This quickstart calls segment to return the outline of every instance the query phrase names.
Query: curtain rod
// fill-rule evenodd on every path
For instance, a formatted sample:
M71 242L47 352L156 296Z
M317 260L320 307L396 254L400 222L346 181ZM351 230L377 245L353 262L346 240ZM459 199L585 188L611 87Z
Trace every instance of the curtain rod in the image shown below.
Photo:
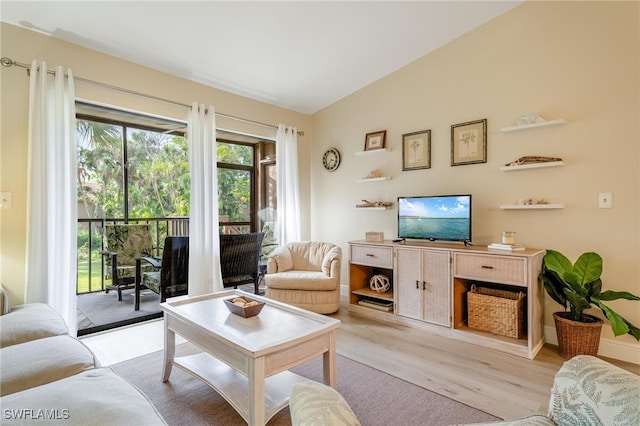
M171 104L187 108L191 108L191 106L189 105L159 97L152 95L150 95L104 83L99 82L81 77L74 76L74 80L75 80L109 89L126 93L150 99L157 101ZM242 118L218 112L216 112L216 117L217 116L256 125L277 129L277 126L272 125ZM15 66L25 68L29 74L30 68L28 64L17 62L7 57L1 57L0 62L4 67L10 67ZM299 131L296 133L300 136L304 136L304 131ZM48 74L54 74L53 70L48 70Z

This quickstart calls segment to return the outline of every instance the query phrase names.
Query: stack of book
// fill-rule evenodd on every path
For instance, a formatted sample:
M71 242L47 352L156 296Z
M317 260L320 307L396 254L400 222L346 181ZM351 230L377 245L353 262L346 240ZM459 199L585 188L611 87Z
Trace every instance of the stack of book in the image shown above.
M502 250L507 251L519 251L526 250L524 246L520 244L508 244L496 243L492 243L487 247L490 249Z

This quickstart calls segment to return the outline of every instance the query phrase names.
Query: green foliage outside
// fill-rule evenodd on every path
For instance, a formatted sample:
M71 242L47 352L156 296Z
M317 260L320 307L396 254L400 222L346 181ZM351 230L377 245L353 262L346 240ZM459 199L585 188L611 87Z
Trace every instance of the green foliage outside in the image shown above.
M76 130L78 173L78 185L79 217L123 219L126 205L131 219L178 217L188 217L190 204L190 177L188 143L185 137L101 122L78 119ZM218 175L219 215L228 217L230 222L250 220L251 183L249 171L219 167ZM88 223L78 223L78 292L97 291L100 287L102 237L98 227L90 237ZM217 142L218 163L226 163L251 169L253 165L253 147L245 145ZM128 200L125 204L124 154L123 145L126 136L126 169L128 173ZM164 223L160 221L159 238L155 243L160 243L167 231ZM88 265L90 261L92 265L91 289L89 287ZM89 253L89 238L93 251Z

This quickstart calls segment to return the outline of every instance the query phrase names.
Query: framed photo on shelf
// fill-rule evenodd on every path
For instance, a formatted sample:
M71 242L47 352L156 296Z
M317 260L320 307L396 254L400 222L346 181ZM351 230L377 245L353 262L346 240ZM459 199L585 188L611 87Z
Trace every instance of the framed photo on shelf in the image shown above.
M451 165L453 166L480 163L487 163L487 119L478 120L454 125L451 126Z
M374 150L381 149L385 148L386 130L382 130L384 131L380 131L366 134L364 151Z
M404 134L402 136L402 150L403 162L402 169L403 171L423 169L427 169L431 168L431 129Z

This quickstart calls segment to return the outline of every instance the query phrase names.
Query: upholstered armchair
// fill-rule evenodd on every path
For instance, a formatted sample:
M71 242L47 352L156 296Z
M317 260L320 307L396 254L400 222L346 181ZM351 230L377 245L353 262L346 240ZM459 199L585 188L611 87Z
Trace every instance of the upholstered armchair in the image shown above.
M267 269L265 277L266 297L319 313L326 314L338 311L340 306L340 276L342 253L341 248L330 243L306 241L307 242L295 242L276 248L271 254L267 263Z

